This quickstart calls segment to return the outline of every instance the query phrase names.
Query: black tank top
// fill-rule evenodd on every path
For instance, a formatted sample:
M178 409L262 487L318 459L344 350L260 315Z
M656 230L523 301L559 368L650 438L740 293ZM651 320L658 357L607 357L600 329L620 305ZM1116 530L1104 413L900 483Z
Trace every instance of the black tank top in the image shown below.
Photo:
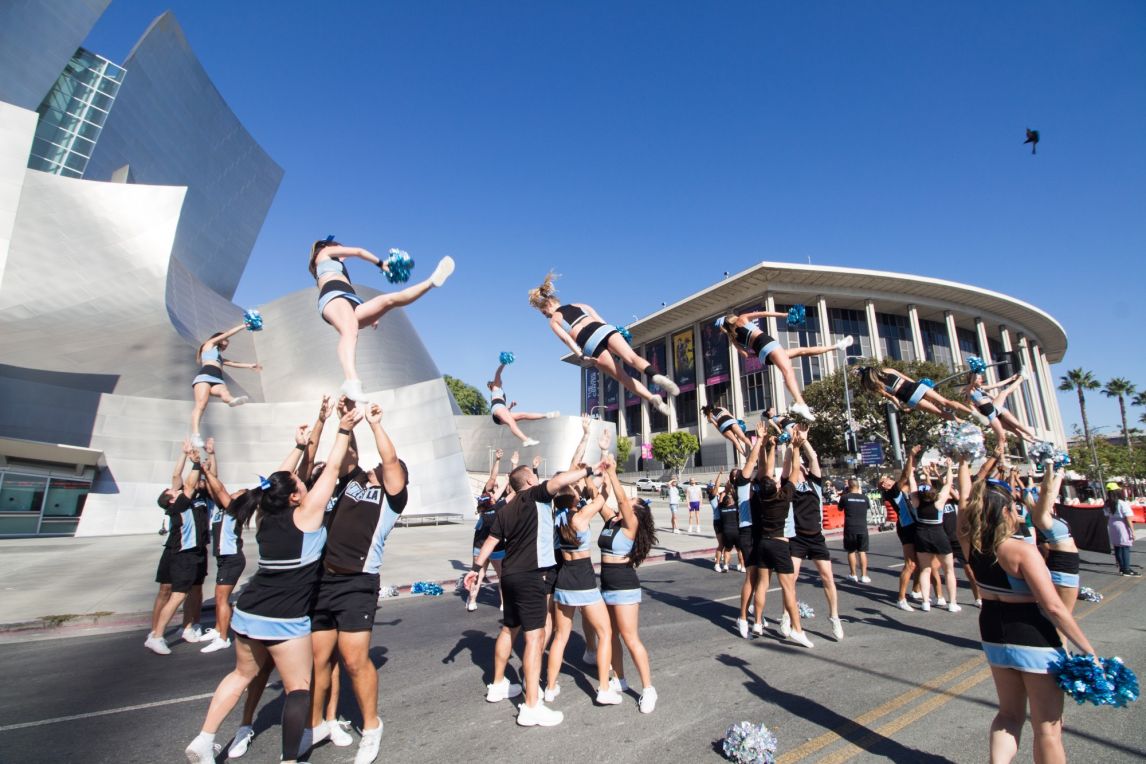
M920 523L928 525L941 525L943 522L942 513L934 502L921 502L916 510L916 518Z
M575 323L588 315L585 311L576 305L566 304L558 307L557 311L568 326L572 327Z

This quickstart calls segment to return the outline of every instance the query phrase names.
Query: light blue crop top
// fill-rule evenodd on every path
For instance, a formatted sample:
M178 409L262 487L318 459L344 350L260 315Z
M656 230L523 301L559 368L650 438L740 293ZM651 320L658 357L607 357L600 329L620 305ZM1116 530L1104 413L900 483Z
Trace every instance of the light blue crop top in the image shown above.
M617 557L627 557L631 552L634 545L634 540L627 537L623 531L623 526L618 518L606 524L599 537L598 544L602 554Z
M580 552L587 551L591 548L590 537L590 532L587 527L584 531L575 532L577 542L576 546L567 540L564 534L560 532L560 528L565 527L570 527L571 511L576 511L566 509L560 511L555 518L555 526L558 530L557 536L557 548L564 552Z
M202 363L208 363L221 364L221 354L217 346L213 346L201 352Z
M319 261L316 265L316 278L321 277L322 275L335 273L340 274L348 279L349 278L347 270L345 266L340 260L334 258L330 258L325 260Z
M1045 531L1041 528L1035 527L1036 534L1039 541L1046 544L1052 544L1057 543L1071 539L1072 535L1069 526L1066 522L1056 517L1052 517L1052 525L1049 531Z

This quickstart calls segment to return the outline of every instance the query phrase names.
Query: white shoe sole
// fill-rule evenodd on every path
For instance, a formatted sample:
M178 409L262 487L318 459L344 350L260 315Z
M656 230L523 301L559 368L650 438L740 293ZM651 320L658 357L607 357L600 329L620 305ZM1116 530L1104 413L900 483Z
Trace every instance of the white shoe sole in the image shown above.
M455 264L452 257L447 256L442 258L439 262L430 278L431 284L435 287L441 287L453 272L455 268Z

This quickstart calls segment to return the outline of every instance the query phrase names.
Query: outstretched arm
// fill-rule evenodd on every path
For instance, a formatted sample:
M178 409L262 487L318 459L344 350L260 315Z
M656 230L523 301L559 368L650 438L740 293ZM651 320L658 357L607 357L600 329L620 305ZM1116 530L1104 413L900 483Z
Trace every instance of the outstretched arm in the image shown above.
M549 320L549 326L554 333L575 355L582 355L581 349L576 343L571 335L564 329L559 318L556 314Z
M203 464L204 470L203 474L207 482L208 490L216 504L224 511L228 508L232 500L230 494L217 476L217 466L213 448L213 439L207 442L208 458Z
M937 495L936 506L940 508L947 504L949 498L953 487L953 464L948 460L947 465L946 473L943 484Z
M338 478L338 471L334 469L324 469L295 511L295 524L299 529L307 532L317 530L321 525L326 506L333 494ZM362 417L361 411L355 408L345 410L339 424L339 430L327 459L328 466L342 463L348 449L350 434Z
M241 323L225 331L218 336L210 338L200 345L200 352L209 348L213 347L226 340L245 329L245 323Z
M1056 469L1048 465L1040 487L1038 500L1031 512L1031 519L1034 526L1045 531L1050 530L1053 524L1052 510L1065 473L1060 469Z
M363 248L337 245L324 247L321 252L325 259L332 259L350 257L360 258L376 266L383 267L383 261L371 252Z
M619 512L622 517L622 524L625 529L635 534L639 526L639 522L632 507L631 501L622 486L616 472L616 463L611 454L607 454L602 463L603 469L616 500Z
M581 418L581 422L583 430L583 435L576 448L569 467L570 470L574 469L583 462L586 449L590 433L591 423L589 416L583 414Z
M775 311L755 311L746 313L739 316L747 321L753 321L759 318L766 318L770 317L781 318L787 318L788 313Z
M406 472L398 458L394 445L382 426L382 410L380 406L372 403L366 415L366 419L374 436L381 461L380 469L381 471L380 480L387 494L392 496L400 493L407 486L407 479Z
M575 469L560 473L550 478L545 484L545 488L547 493L554 495L562 488L572 485L585 478L590 478L595 474L602 474L605 462L604 460L595 467L587 467L583 469Z
M901 491L912 493L916 490L914 475L915 465L915 461L917 457L922 451L922 445L915 445L909 450L904 467L898 482Z
M189 454L191 462L191 469L183 481L182 488L182 492L187 498L191 498L194 494L198 486L202 469L200 455L197 449L192 449Z
M309 478L314 465L318 446L326 420L331 414L333 409L329 395L324 395L304 451L304 455L298 468L298 476L305 481Z
M283 460L279 466L277 471L282 471L295 472L298 466L305 449L309 434L306 424L301 424L296 429L294 438L295 443L291 450Z
M498 475L500 466L500 462L503 456L503 449L495 449L494 457L489 476L483 489L483 493L491 494L496 488Z
M248 363L236 362L224 359L221 362L223 366L238 368L244 368L262 372L262 367L260 363Z
M749 476L753 475L756 470L763 442L763 438L758 437L753 444L742 471L742 475Z
M501 374L505 367L505 364L499 364L496 371L492 381L495 387L502 387L502 383Z
M808 434L806 429L803 434L803 442L801 448L804 457L808 464L807 471L809 475L818 478L821 476L820 465L817 454L808 439Z
M189 440L185 439L182 445L182 450L180 455L176 462L172 475L171 488L177 491L181 490L183 486L183 472L185 468L188 457L191 451L191 445Z

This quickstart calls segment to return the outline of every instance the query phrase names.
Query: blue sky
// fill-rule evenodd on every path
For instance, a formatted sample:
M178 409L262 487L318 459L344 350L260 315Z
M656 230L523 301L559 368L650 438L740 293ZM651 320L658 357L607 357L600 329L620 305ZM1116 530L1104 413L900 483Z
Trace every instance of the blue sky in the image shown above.
M455 256L459 270L444 289L407 310L442 371L481 386L503 349L516 352L505 386L524 410L577 410L578 372L558 360L564 350L525 296L551 266L561 273L562 296L594 305L609 320L623 324L764 259L903 271L980 285L1032 302L1063 322L1071 345L1055 376L1080 365L1104 380L1124 375L1146 390L1141 288L1146 250L1146 44L1146 5L1140 2L924 3L639 3L341 3L114 0L87 45L121 61L152 18L170 7L224 98L286 173L236 297L249 306L313 284L304 268L310 240L334 233L344 242L383 252L393 245L409 250L424 276L443 253ZM1090 394L1091 424L1112 425L1119 421L1115 402ZM1079 419L1075 396L1059 394L1067 426ZM1021 144L1026 126L1043 134L1037 157ZM359 282L378 278L362 266L352 273Z

